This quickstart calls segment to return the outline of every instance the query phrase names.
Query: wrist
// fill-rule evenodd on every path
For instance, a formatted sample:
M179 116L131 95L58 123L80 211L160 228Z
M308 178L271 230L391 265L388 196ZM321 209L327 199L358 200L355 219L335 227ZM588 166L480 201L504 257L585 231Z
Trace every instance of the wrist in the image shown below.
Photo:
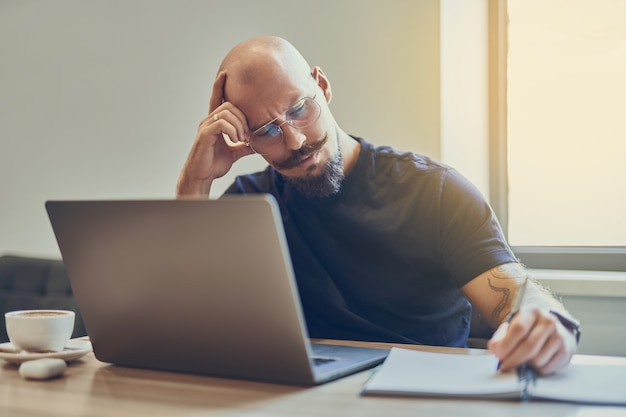
M581 329L580 322L576 319L566 314L553 309L549 312L554 315L564 327L574 335L577 344L579 343L581 335Z
M208 196L211 186L212 182L211 180L193 181L189 179L186 175L182 174L177 184L176 190L176 194L178 198L186 197L203 196Z

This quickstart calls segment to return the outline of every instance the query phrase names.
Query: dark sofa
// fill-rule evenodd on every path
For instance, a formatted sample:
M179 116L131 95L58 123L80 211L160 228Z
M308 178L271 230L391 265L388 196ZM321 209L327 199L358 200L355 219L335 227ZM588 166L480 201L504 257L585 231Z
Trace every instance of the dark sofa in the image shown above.
M2 315L2 324L0 328L0 343L8 342L4 318L4 313L9 311L27 309L62 309L75 311L76 315L74 331L72 337L86 336L86 332L80 312L74 298L67 274L61 260L8 255L2 255L0 259L0 311Z

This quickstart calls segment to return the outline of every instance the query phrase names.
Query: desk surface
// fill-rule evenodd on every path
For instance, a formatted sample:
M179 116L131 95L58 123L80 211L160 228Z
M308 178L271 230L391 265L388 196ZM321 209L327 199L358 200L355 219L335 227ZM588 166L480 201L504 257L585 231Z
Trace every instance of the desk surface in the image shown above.
M626 416L626 408L592 406L547 402L530 402L413 398L379 397L362 397L358 394L372 371L366 371L319 386L308 388L128 368L101 363L90 354L70 364L63 378L45 381L25 380L19 377L17 365L2 363L0 369L0 416L22 417L48 416L102 416L131 417L150 416L273 416L414 416L418 415L444 417L448 416L481 417L499 416L602 417ZM410 348L434 351L447 351L463 354L480 354L468 349L438 348L412 345ZM391 345L351 343L379 347Z

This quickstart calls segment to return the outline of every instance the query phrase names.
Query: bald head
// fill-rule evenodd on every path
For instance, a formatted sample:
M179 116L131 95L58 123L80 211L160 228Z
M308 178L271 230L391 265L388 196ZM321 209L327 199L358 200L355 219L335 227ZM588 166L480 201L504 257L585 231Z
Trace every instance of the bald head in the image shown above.
M264 36L250 39L236 45L226 56L222 62L219 71L225 71L227 75L227 82L225 88L226 96L233 87L240 88L257 88L262 85L273 85L288 81L296 83L307 80L311 70L305 59L293 45L282 38L271 36Z

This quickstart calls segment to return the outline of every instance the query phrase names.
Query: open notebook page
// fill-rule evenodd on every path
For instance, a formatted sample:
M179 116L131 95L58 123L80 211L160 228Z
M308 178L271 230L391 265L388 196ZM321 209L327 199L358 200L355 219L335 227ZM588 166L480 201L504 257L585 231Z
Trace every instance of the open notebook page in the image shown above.
M519 397L523 385L519 382L516 373L499 374L496 369L498 361L492 354L476 354L472 355L436 353L410 350L398 348L392 348L386 360L367 383L362 393L382 394L429 395L458 396L492 396Z
M581 355L574 355L570 365L563 370L548 377L539 378L536 386L529 391L533 397L572 402L611 404L619 404L626 405L626 358L616 357Z
M421 395L462 397L463 396L497 398L520 397L524 384L520 382L514 372L503 374L497 372L497 359L489 353L467 354L457 354L435 353L393 348L385 361L364 387L363 394ZM586 403L626 405L626 358L579 355L575 355L568 367L547 377L541 377L529 387L529 397L561 401Z

